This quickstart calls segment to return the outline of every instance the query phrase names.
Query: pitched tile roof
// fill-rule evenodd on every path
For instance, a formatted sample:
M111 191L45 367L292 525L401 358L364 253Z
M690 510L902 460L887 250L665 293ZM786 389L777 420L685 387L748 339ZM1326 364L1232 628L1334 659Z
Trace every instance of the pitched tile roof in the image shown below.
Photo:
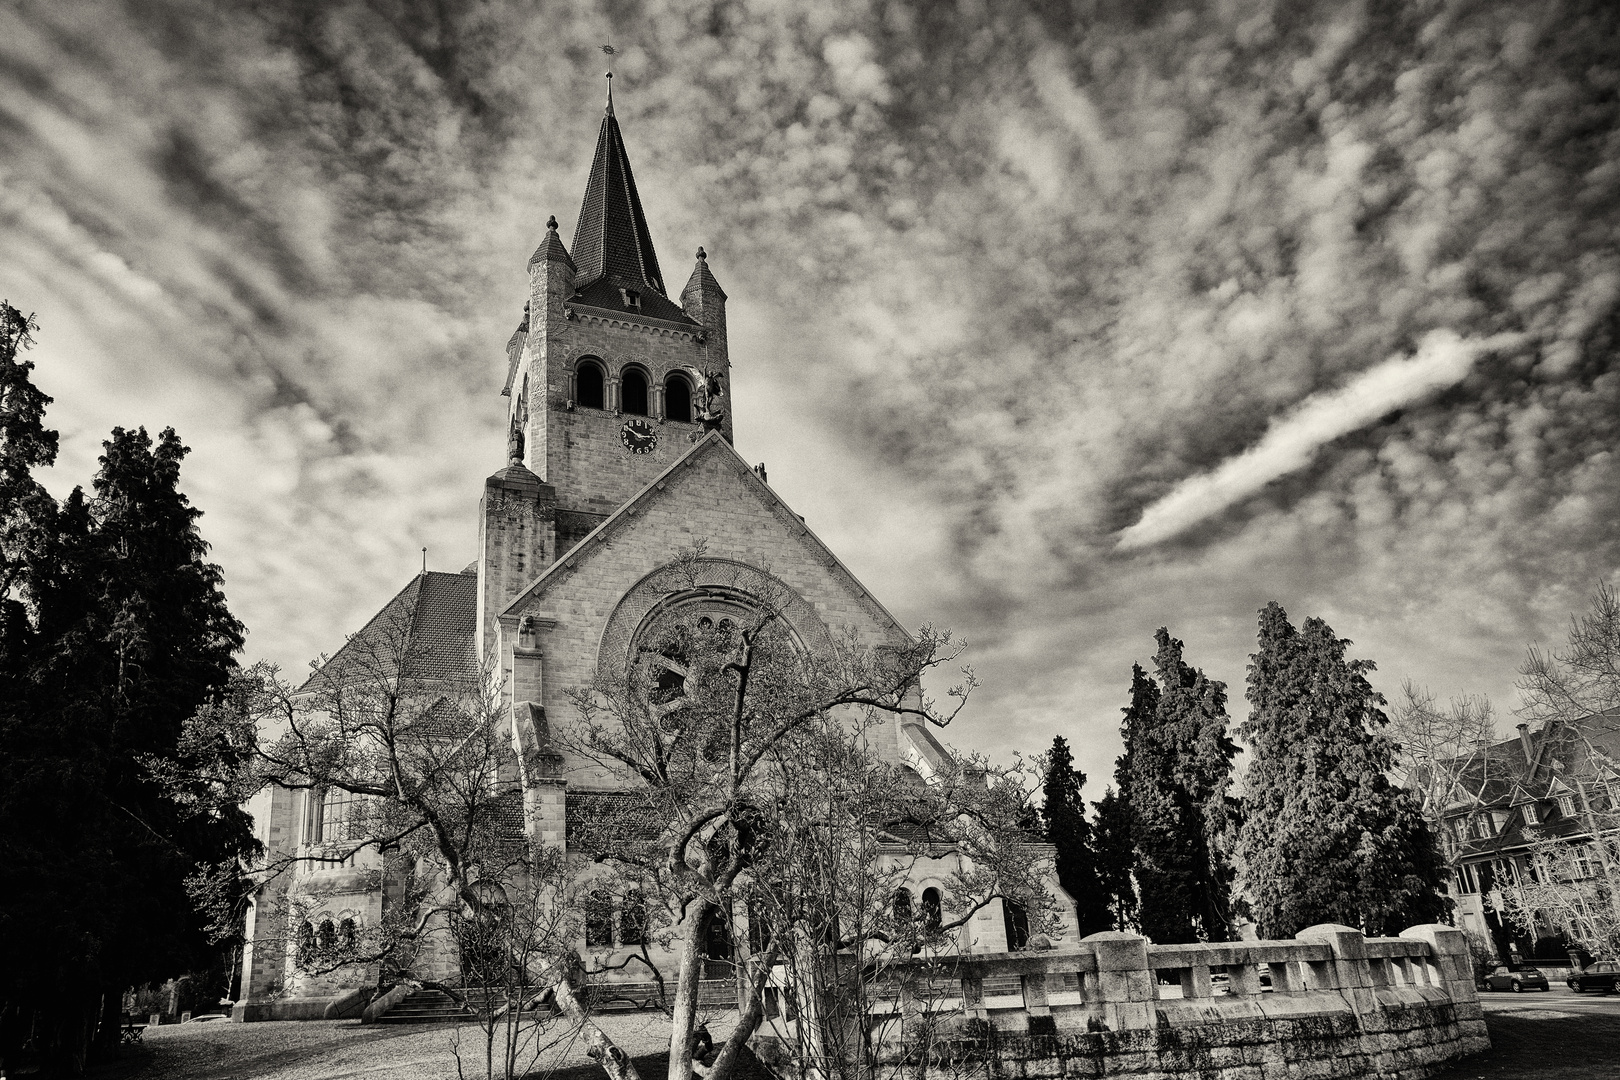
M322 681L349 672L364 678L392 678L399 675L402 662L406 678L452 682L474 680L479 672L474 643L477 615L477 576L429 571L416 576L355 634L300 688L314 690Z

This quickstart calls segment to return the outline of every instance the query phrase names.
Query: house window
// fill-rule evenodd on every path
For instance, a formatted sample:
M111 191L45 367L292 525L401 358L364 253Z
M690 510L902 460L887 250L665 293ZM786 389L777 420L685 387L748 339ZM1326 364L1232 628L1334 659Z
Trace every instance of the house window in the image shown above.
M1556 799L1559 812L1562 816L1572 818L1577 815L1576 801L1574 795L1561 795Z
M621 384L621 411L626 414L648 416L648 380L644 372L635 368L629 368L623 372Z
M692 385L683 374L673 373L666 378L665 387L665 414L668 419L688 423L692 422Z
M1591 844L1582 843L1574 846L1572 850L1575 870L1579 879L1584 880L1590 879L1596 876L1596 870L1592 855Z
M1539 816L1539 810L1536 804L1527 804L1522 807L1524 820L1527 825L1536 825L1540 823Z
M599 363L591 359L581 360L577 369L575 379L575 399L580 407L600 409L605 408L605 374Z

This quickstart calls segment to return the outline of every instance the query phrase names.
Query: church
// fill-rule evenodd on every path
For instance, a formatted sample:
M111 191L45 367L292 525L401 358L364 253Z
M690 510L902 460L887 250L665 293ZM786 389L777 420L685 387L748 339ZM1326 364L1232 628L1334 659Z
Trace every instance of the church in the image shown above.
M899 623L734 447L725 293L701 247L680 291L666 287L610 94L570 248L553 217L527 265L529 299L510 343L503 396L509 422L505 465L486 479L479 501L479 552L462 573L421 572L332 657L337 663L391 617L407 622L416 663L445 681L476 679L482 665L497 665L514 742L530 751L572 715L568 689L588 685L601 664L622 661L671 598L667 567L701 540L696 582L716 585L679 600L717 622L747 610L750 593L789 598L781 607L793 634L810 649L838 638L873 647L908 639ZM335 793L269 787L249 804L267 854L296 856L295 867L261 886L249 911L236 1020L316 1018L344 992L375 984L375 972L351 970L309 977L296 964L297 937L374 923L389 897L374 853L323 859L323 843L344 810ZM548 776L523 775L520 827L530 844L567 845L570 803L600 794L615 781L583 762L561 759ZM922 723L890 721L881 728L877 755L926 777L951 763L951 754ZM1000 952L1019 945L1017 921L997 900L976 914L958 937L963 951ZM1074 937L1073 907L1052 873L1047 885L1062 907L1060 936ZM925 905L932 884L924 873L914 884ZM307 921L291 912L320 908Z

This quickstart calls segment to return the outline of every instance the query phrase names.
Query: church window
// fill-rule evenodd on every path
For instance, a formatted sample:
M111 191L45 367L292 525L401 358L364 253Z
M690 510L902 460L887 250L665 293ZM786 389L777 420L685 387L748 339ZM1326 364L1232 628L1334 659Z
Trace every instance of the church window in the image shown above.
M322 920L317 929L317 938L320 951L329 955L335 952L337 945L337 932L334 924L329 918Z
M356 951L357 945L358 931L355 919L351 917L344 917L338 925L337 940L339 947L345 955L351 955Z
M316 933L313 925L307 921L300 925L297 952L297 962L301 965L307 965L313 961L316 949Z
M931 887L923 891L921 904L923 919L925 928L931 932L940 930L942 922L941 892L936 888Z
M665 414L668 419L688 423L692 422L692 403L693 395L691 382L681 373L672 373L665 380Z
M645 944L646 939L647 917L647 908L644 894L638 888L627 891L621 903L620 922L620 934L621 944L628 946Z
M605 409L605 377L601 365L592 359L587 358L581 361L577 368L575 380L576 384L575 396L578 406L586 408Z
M1004 918L1007 941L1009 951L1019 951L1026 947L1030 938L1028 910L1022 905L1004 896L1003 901Z
M893 915L897 924L908 924L912 918L912 896L909 889L902 887L895 890L893 901Z
M626 368L623 373L621 383L621 410L626 414L643 416L648 415L649 388L646 374L637 368Z
M613 911L612 898L605 890L595 889L587 895L584 906L585 942L587 947L605 948L613 946Z

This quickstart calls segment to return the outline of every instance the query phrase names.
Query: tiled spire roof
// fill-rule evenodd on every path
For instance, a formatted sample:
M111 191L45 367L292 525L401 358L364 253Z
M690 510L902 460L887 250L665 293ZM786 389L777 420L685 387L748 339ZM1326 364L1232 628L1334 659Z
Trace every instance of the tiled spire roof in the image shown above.
M577 286L582 289L605 276L618 286L640 289L649 286L661 295L667 295L620 130L613 112L610 83L610 93L574 239L573 258L578 270Z

